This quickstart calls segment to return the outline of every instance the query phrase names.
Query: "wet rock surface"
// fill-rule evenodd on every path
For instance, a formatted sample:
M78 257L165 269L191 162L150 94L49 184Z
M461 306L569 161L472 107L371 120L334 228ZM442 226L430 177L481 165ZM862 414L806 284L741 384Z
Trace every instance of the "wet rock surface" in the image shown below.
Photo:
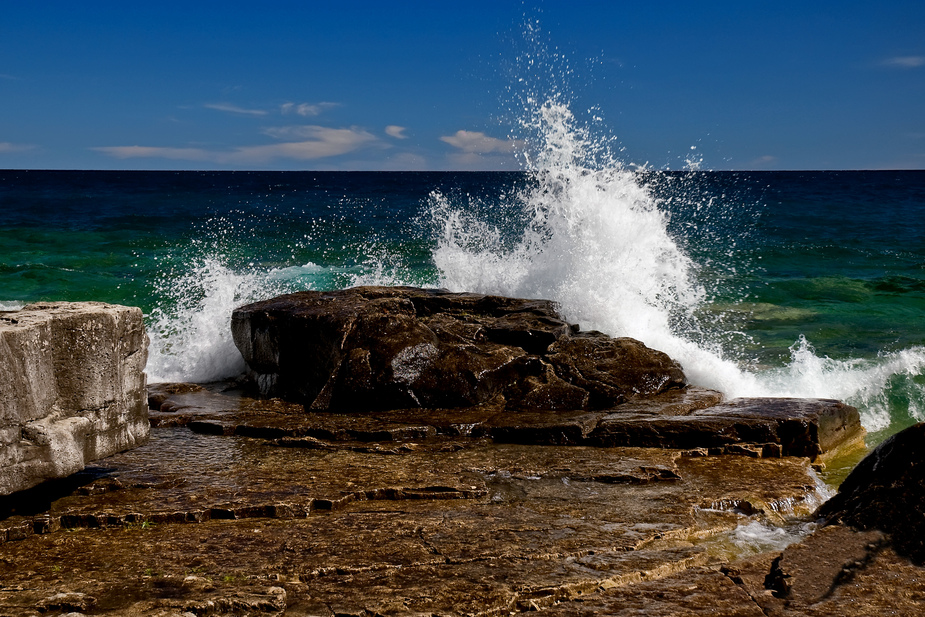
M72 303L35 303L17 311L0 312L0 495L7 495L30 487L49 479L65 477L80 470L90 462L145 443L149 429L146 400L144 371L147 355L147 341L140 309L92 302Z
M475 615L543 611L567 614L701 614L758 615L764 606L808 615L796 599L816 593L799 591L786 603L779 581L800 571L804 553L778 554L729 567L729 540L741 524L758 521L788 527L796 517L809 515L818 505L817 479L808 456L759 457L760 452L709 447L686 449L589 445L548 435L593 435L593 422L580 414L560 417L504 411L496 402L443 414L425 410L355 413L305 412L303 405L247 398L231 384L164 384L150 388L153 428L149 445L105 459L73 477L0 500L0 616L75 613L103 615ZM627 414L682 418L716 405L716 393L691 388L628 405ZM914 574L887 548L865 563L901 577ZM491 438L517 427L498 418L522 417L518 440ZM850 580L876 584L865 569Z
M511 410L568 410L599 409L687 384L679 365L666 355L630 338L612 338L598 332L578 332L578 327L563 320L552 302L404 287L361 287L327 292L300 292L241 307L232 314L232 334L262 395L302 402L311 409L350 410L471 407L498 398Z
M359 288L342 292L295 294L244 308L235 313L234 334L264 398L248 397L247 383L159 384L149 387L151 443L110 457L68 477L0 498L0 615L92 614L149 617L223 615L495 615L542 611L548 614L789 615L920 614L923 570L896 552L884 533L831 525L801 542L822 496L814 465L863 441L857 410L836 401L815 399L724 399L720 393L688 385L674 361L636 341L580 332L559 317L551 303L407 288ZM732 555L771 551L731 563ZM768 532L774 540L747 539Z
M911 617L922 614L925 598L925 569L895 552L881 532L856 530L845 526L833 525L818 530L799 543L790 546L780 553L773 553L722 567L721 571L733 580L767 616L858 617L869 615L898 615Z
M622 617L641 615L677 616L710 615L729 617L858 617L875 615L918 616L925 605L925 571L880 542L881 535L859 532L842 527L828 527L787 548L781 553L769 553L753 558L719 566L697 565L655 580L642 579L637 583L599 591L542 610L537 614L545 616L575 616L610 615Z
M601 410L546 410L511 412L501 397L465 409L421 409L351 412L304 411L302 405L277 399L250 399L236 384L154 384L149 389L151 426L187 426L195 432L273 438L291 444L321 447L327 442L389 443L396 447L404 441L464 437L508 443L618 447L648 447L693 450L701 454L733 453L757 457L803 456L815 459L862 445L864 433L857 410L840 402L824 399L741 398L723 402L721 393L693 386L675 389Z
M167 609L204 614L233 614L245 597L254 600L254 614L331 614L400 613L477 614L529 610L555 604L601 588L657 578L713 559L696 541L729 531L745 518L743 511L772 513L790 507L812 510L815 486L807 459L756 460L745 457L684 457L680 451L518 445L469 440L464 443L414 444L401 453L283 447L263 439L196 434L184 428L156 429L148 446L107 459L104 466L82 472L81 486L33 500L4 521L7 540L0 551L0 614L37 614L52 597L93 598L93 614L152 615Z

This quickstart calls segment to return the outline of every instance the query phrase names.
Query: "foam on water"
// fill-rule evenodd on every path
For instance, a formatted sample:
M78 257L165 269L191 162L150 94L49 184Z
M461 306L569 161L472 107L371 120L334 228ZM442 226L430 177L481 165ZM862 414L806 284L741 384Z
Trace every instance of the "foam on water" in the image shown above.
M730 560L768 552L781 552L790 545L800 541L812 532L815 528L815 523L795 522L782 526L777 526L761 520L752 520L739 526L728 532L709 539L701 544L714 556Z
M791 362L783 368L768 370L757 376L754 395L833 398L846 401L860 409L865 427L871 431L882 431L897 419L898 413L902 412L915 421L925 420L925 384L916 378L925 374L925 347L915 347L894 352L883 352L874 359L835 360L826 356L820 357L805 337L801 336L791 348ZM897 406L904 406L904 410L896 410Z

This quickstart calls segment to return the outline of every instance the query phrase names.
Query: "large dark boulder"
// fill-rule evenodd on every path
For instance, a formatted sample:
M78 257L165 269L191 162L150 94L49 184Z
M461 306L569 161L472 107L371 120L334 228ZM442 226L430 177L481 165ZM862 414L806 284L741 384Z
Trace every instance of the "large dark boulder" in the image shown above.
M470 407L501 397L509 410L583 410L606 409L638 397L653 395L687 384L679 365L666 355L630 338L612 338L597 332L584 332L563 320L553 302L405 287L359 287L336 291L295 293L238 308L232 318L233 336L262 395L282 397L302 402L310 409L355 410Z
M865 530L876 529L890 533L895 550L918 563L925 564L925 453L922 448L925 443L925 423L919 423L887 439L862 460L840 486L838 494L821 506L817 513L827 524L842 524Z

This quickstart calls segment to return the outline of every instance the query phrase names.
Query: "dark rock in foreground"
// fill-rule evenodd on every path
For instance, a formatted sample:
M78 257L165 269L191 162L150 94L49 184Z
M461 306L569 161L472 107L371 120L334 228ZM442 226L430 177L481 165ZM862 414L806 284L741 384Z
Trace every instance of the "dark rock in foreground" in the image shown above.
M140 309L92 302L76 303L32 304L18 311L0 312L0 496L28 488L48 479L64 477L82 470L87 463L146 443L149 431L144 376L148 342Z
M885 542L880 532L862 532L834 524L819 530L780 552L772 552L714 568L694 568L662 580L600 594L577 610L565 605L549 611L550 615L663 615L721 615L731 617L866 617L877 615L919 617L925 604L925 571L898 554Z
M507 410L605 410L635 397L653 395L687 384L679 365L664 354L629 338L612 338L597 332L582 332L562 319L551 302L403 287L360 287L341 291L296 293L241 307L232 314L233 337L263 395L302 402L312 410L350 410L472 407L502 397Z
M840 486L838 494L821 507L817 514L829 524L837 523L864 530L879 530L889 533L895 550L921 564L925 564L925 454L922 449L925 442L925 423L919 423L887 439L862 460Z

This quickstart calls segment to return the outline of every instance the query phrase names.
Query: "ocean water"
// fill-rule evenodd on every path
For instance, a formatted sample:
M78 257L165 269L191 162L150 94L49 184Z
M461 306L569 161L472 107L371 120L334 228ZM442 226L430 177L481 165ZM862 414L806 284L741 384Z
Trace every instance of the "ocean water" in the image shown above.
M214 172L0 171L0 311L40 300L95 300L141 306L151 338L148 381L211 381L239 373L244 365L229 336L230 311L241 304L300 289L331 289L363 284L404 284L554 299L570 321L614 335L635 337L678 358L692 382L724 391L729 396L803 396L840 398L858 407L874 442L925 417L925 171L772 172L671 172L631 168L600 152L565 106L551 101L537 109L537 135L523 172Z

